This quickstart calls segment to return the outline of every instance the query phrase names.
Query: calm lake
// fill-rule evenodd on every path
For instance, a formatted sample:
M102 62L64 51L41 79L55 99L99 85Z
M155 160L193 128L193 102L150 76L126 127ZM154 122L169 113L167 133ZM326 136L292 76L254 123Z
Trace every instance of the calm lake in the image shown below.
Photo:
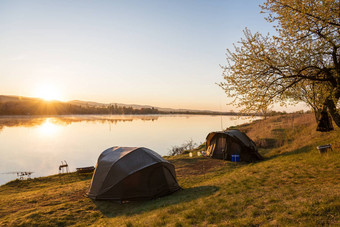
M232 116L186 115L145 115L141 116L113 115L71 115L73 116L33 117L0 117L0 185L17 178L16 171L33 171L32 177L45 176L58 173L62 161L66 160L69 165L70 171L75 171L76 167L95 166L99 154L106 149L113 146L141 146L149 148L163 155L167 155L172 146L180 145L191 139L198 144L204 142L208 133L212 131L219 131L224 128L252 121L255 118L243 117L239 118Z

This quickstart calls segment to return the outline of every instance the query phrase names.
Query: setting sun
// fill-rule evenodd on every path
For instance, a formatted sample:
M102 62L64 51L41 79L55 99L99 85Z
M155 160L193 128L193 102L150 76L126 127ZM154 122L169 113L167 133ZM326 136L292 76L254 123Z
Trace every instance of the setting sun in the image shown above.
M56 100L61 100L61 96L58 90L55 88L54 87L45 85L46 86L40 87L40 88L36 90L35 95L37 97L43 99L47 101Z

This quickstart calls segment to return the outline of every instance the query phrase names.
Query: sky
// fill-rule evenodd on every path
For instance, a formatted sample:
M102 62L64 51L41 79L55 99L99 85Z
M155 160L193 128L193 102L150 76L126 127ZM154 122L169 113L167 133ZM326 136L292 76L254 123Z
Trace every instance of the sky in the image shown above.
M223 81L221 65L226 64L225 55L227 48L233 50L233 43L237 43L243 36L243 30L247 27L253 32L274 33L273 26L264 20L265 14L261 14L259 6L263 1L247 0L174 0L170 1L160 0L130 0L92 1L84 0L32 1L0 0L0 94L59 99L63 101L82 100L108 103L145 104L159 107L182 108L222 111L238 110L233 106L227 104L231 101L217 84Z

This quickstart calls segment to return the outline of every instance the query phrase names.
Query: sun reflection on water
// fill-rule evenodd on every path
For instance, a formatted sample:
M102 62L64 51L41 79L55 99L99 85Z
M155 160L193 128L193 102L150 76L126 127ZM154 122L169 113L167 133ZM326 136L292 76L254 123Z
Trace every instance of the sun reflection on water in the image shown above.
M61 127L56 124L52 121L52 118L47 118L42 125L39 126L38 130L41 135L48 136L52 136L56 134L61 128Z

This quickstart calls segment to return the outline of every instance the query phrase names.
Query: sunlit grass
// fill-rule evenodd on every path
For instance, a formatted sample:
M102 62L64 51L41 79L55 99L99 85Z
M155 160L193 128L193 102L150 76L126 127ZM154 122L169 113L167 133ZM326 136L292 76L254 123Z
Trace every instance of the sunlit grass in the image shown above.
M98 226L226 226L272 225L287 226L298 225L307 226L340 225L340 148L339 144L340 132L338 128L334 131L329 133L320 133L315 131L314 122L310 121L303 124L298 124L302 119L296 118L296 124L302 126L298 128L286 123L287 118L266 119L267 124L259 122L239 128L248 130L250 136L254 132L262 132L261 127L269 127L270 122L275 122L275 128L282 128L279 133L275 130L263 135L278 140L282 138L288 138L281 146L276 145L272 148L261 148L260 152L264 155L265 160L257 163L235 163L195 156L190 159L187 154L167 158L175 165L179 183L184 189L171 195L154 200L122 204L104 201L95 201L84 197L90 182L91 175L64 174L35 179L28 181L13 181L0 187L0 225L9 226L31 225L60 226L70 225L81 226L93 225ZM332 143L333 151L322 155L317 151L316 146L325 143Z

